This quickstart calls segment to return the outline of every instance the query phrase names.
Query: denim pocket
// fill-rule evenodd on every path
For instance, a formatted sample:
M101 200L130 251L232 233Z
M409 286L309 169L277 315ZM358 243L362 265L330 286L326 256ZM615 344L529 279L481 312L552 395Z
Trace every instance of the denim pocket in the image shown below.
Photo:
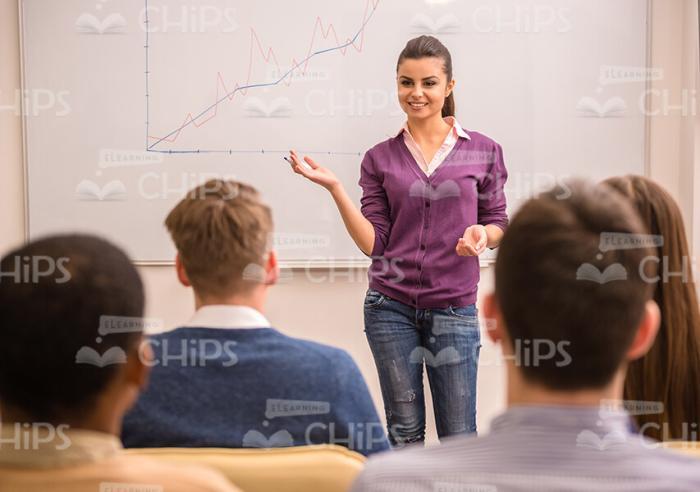
M472 304L467 306L462 307L458 307L450 306L447 310L450 315L462 319L469 320L473 320L477 319L478 315L478 310L475 304Z
M372 289L368 289L364 301L364 307L368 308L372 308L379 307L387 298L386 296L377 291Z

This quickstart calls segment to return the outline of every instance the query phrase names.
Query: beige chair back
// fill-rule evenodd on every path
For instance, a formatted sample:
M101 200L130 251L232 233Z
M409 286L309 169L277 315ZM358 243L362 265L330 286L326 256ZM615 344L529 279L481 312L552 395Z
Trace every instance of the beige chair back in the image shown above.
M283 448L258 449L190 448L132 448L125 451L130 454L146 456L175 463L191 463L210 467L220 471L234 484L246 492L346 492L364 466L365 458L361 455L341 446L328 444Z

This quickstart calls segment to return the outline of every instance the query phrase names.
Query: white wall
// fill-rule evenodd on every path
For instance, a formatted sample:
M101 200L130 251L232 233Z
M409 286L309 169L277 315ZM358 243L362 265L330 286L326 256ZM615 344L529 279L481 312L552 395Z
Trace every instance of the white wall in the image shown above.
M351 353L359 365L370 387L378 409L382 408L378 382L373 362L363 334L362 301L366 287L366 271L310 271L296 270L291 281L276 286L271 290L266 314L274 325L289 335L312 339L342 347ZM0 0L0 108L0 171L0 253L19 243L24 239L24 192L20 116L5 107L15 101L15 91L20 88L19 50L16 0ZM692 213L695 195L687 188L689 175L696 191L700 188L694 162L695 157L693 143L681 129L687 119L662 114L650 120L650 174L681 199L685 212ZM666 77L657 84L677 91L687 82L688 74L682 68L693 53L687 46L692 40L690 24L685 31L677 29L684 18L684 11L693 1L687 0L669 2L654 0L652 11L652 66L664 66ZM194 308L190 293L178 284L172 267L140 267L146 284L148 299L147 315L164 319L166 327L174 327L188 318ZM478 424L482 431L487 428L488 421L504 407L504 379L497 349L482 335L483 346L478 385ZM480 293L492 290L492 268L483 268ZM435 442L434 422L429 411L429 441Z
M679 202L683 211L690 238L694 236L695 223L699 215L692 216L699 196L693 190L700 181L695 165L694 135L698 109L697 95L693 96L697 83L698 57L698 26L697 1L689 0L670 1L662 0L652 0L651 67L663 68L663 78L652 83L650 89L653 94L651 101L650 136L649 143L650 175L668 189Z
M0 251L4 251L10 246L22 241L24 234L24 195L20 117L13 110L3 109L0 113ZM15 102L15 91L20 88L19 48L17 10L14 0L1 0L0 5L0 108Z
M652 0L651 67L663 68L664 78L653 82L650 88L654 95L650 109L653 115L649 120L650 133L649 144L650 176L666 187L678 201L684 216L692 256L696 260L700 254L700 107L699 99L700 89L698 68L700 55L698 45L698 2L694 0L667 1L663 0ZM691 263L697 265L699 261L695 260Z

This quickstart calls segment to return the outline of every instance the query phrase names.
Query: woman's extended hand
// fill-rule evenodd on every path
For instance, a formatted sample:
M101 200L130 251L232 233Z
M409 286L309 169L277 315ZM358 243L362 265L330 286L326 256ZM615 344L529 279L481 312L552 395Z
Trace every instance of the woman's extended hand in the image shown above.
M320 185L327 189L329 191L338 186L340 182L333 172L326 168L319 165L309 157L305 156L303 160L312 168L308 168L300 161L298 156L294 150L291 150L289 158L291 161L291 165L294 172L303 176L311 181Z
M483 252L486 248L488 239L487 232L485 226L476 224L468 227L465 231L462 238L459 239L456 248L457 254L461 256L477 256Z

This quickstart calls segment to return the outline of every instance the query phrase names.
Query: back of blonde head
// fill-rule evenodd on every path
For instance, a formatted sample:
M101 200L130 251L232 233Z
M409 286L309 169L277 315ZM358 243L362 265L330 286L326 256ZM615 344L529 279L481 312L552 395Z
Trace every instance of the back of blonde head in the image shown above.
M247 292L263 279L257 274L263 267L266 255L270 248L273 223L271 211L261 200L258 191L249 185L229 180L214 179L191 190L167 216L165 224L173 240L185 270L195 292L201 296L228 296Z

